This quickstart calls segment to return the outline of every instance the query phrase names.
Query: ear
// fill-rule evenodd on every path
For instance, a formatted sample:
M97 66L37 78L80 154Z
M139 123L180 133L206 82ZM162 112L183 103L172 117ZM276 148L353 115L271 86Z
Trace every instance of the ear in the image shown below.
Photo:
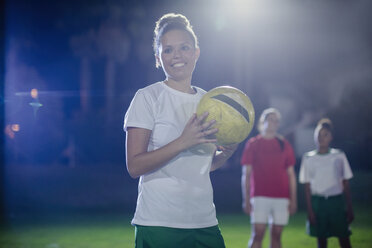
M200 49L198 46L198 49L197 47L195 51L196 55L196 60L194 61L197 61L199 59L200 55Z

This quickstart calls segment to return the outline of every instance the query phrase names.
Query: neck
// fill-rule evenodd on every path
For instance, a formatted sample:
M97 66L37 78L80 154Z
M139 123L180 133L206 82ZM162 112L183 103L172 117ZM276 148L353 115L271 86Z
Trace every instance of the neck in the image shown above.
M329 152L329 147L318 147L317 151L318 151L319 154L325 154Z
M195 93L195 92L191 86L191 78L189 79L182 80L178 81L168 78L164 81L165 84L174 89L185 93L191 93L191 94Z
M261 132L263 133L261 134L263 138L267 139L271 139L276 137L276 132L272 132L264 131L265 132Z

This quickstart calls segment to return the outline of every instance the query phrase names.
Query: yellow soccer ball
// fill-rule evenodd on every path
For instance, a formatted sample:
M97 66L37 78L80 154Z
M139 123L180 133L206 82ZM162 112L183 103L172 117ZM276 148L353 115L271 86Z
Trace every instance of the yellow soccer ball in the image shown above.
M220 86L222 87L217 87L207 92L200 101L197 107L197 115L199 116L207 111L209 114L205 121L216 120L216 123L214 127L218 128L218 132L215 135L219 145L227 145L239 143L246 139L253 127L255 118L254 108L251 101L248 96L238 89L230 86Z

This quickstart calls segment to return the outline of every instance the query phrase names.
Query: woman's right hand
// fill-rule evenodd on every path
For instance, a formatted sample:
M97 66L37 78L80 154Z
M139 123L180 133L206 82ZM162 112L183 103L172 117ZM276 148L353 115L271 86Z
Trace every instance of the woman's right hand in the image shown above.
M216 122L215 120L211 120L207 122L204 122L209 113L205 112L198 117L195 113L193 114L187 123L180 137L179 138L185 150L195 145L205 143L213 143L217 142L217 139L208 137L210 135L214 134L218 132L218 128L213 128L213 126Z
M147 173L155 170L161 167L181 152L197 144L215 142L218 140L205 137L215 133L219 130L211 127L216 123L213 120L205 123L204 122L209 113L205 113L198 118L195 113L187 123L180 137L164 146L156 150L148 151L148 145L151 134L151 130L140 128L129 128L126 137L126 150L127 166L129 174L134 178L136 178Z

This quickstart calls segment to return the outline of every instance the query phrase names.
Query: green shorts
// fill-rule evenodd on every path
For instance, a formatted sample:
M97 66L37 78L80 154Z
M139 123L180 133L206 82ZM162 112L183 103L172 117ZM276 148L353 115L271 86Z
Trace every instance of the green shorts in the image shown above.
M316 217L316 225L311 225L308 220L307 225L307 231L310 236L321 238L337 237L342 238L350 236L351 232L348 225L344 199L342 194L338 195L329 197L314 196L314 194L311 198L312 208Z
M189 229L175 228L152 226L145 226L135 225L135 248L176 248L205 248L225 248L224 241L218 226L214 226L206 228Z

